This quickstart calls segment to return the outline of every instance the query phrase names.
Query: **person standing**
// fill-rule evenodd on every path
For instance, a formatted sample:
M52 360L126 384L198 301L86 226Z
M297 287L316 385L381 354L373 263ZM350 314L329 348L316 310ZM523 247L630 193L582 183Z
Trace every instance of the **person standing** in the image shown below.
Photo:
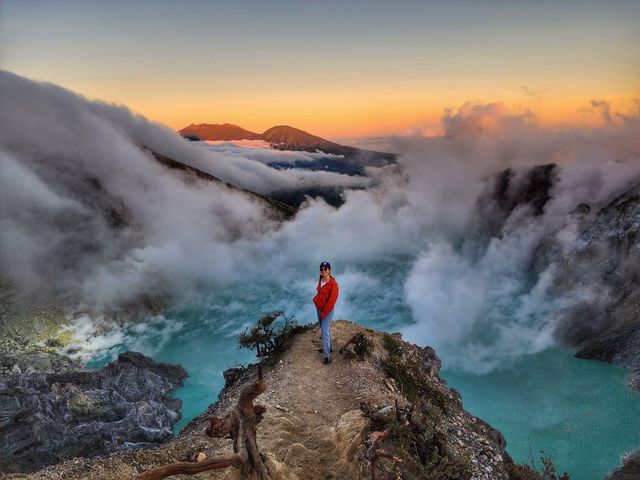
M339 287L334 277L331 276L331 266L329 262L322 262L320 265L320 275L317 286L317 293L313 300L315 306L316 306L318 321L320 325L323 347L318 351L322 352L325 364L330 363L331 341L331 322L333 318L335 304L337 300L339 292Z

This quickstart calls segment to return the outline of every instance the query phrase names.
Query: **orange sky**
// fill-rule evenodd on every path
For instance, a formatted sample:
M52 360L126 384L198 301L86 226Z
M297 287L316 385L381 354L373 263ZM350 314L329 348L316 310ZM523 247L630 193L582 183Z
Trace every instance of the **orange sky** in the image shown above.
M601 123L602 117L591 109L591 99L605 99L611 103L613 110L624 112L634 108L634 100L640 98L640 94L624 94L600 92L580 95L552 96L542 95L537 99L519 89L514 95L465 97L456 92L431 95L413 90L383 92L356 91L247 96L240 98L228 98L213 96L205 99L175 98L170 101L171 108L153 101L141 101L131 98L122 102L152 119L160 121L178 130L191 123L233 123L259 133L274 125L288 124L327 138L353 137L392 134L402 134L432 128L438 125L446 108L459 107L467 101L483 103L498 101L503 102L514 111L532 110L542 125L591 126Z
M541 2L504 2L499 0L411 2L358 1L294 2L288 0L221 2L190 0L183 2L136 1L84 2L65 0L30 2L6 0L0 4L0 58L3 68L33 79L50 81L90 97L123 104L135 111L178 130L191 123L234 123L259 133L277 124L288 124L330 139L400 133L434 128L446 108L456 108L467 102L502 102L516 111L525 107L535 112L541 124L592 124L598 117L588 112L591 99L610 101L615 109L628 110L634 98L640 98L640 2L630 0Z

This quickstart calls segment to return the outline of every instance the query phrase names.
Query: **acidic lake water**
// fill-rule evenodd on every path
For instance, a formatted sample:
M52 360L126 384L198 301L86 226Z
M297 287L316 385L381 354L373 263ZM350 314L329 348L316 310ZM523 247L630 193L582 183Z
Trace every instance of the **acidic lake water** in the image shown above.
M479 374L448 367L447 357L443 358L443 377L461 393L465 409L483 419L503 433L507 441L507 450L516 461L528 464L533 458L539 466L540 450L555 460L559 472L568 472L573 480L595 480L620 465L623 453L640 448L640 396L627 387L628 371L605 363L576 359L569 350L558 347L550 347L533 354L523 354L487 373ZM310 300L315 289L315 267L307 271L288 273L289 279L281 284L259 281L217 289L205 297L128 328L112 337L95 339L96 349L90 366L102 366L126 350L141 351L158 361L183 365L189 374L184 387L174 394L183 401L181 421L177 424L177 431L216 400L224 382L222 372L229 367L254 361L253 353L236 349L238 334L268 311L282 310L295 316L299 323L315 322L315 313ZM398 331L416 322L404 300L403 279L406 274L406 265L380 263L375 265L352 267L333 272L341 285L341 294L334 319L344 318L372 328L390 332Z

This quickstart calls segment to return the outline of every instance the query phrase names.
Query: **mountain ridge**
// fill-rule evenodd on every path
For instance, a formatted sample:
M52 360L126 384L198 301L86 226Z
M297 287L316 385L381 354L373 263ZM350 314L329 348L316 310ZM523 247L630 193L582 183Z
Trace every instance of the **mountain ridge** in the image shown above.
M257 193L234 185L219 178L211 174L162 154L154 150L147 147L142 147L153 156L153 158L168 169L181 171L188 175L192 175L203 180L222 185L230 190L240 192L261 203L267 205L272 208L274 212L277 212L276 217L280 217L280 219L288 219L293 217L297 211L296 207L275 198Z
M177 131L182 135L191 140L225 141L244 140L262 140L270 144L274 148L281 150L288 150L314 152L321 151L328 154L339 155L349 158L366 156L369 162L373 161L378 166L395 161L396 156L392 153L366 150L340 144L325 139L289 125L278 125L271 127L260 134L249 131L239 126L227 123L221 124L192 124Z

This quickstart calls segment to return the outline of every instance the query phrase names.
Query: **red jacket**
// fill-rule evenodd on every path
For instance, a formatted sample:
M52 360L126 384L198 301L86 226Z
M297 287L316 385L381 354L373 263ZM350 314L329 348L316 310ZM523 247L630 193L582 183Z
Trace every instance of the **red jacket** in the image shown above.
M333 309L337 300L339 291L339 287L336 281L332 276L325 285L321 287L321 279L318 280L317 291L317 295L312 299L316 307L321 313L321 319L324 319Z

